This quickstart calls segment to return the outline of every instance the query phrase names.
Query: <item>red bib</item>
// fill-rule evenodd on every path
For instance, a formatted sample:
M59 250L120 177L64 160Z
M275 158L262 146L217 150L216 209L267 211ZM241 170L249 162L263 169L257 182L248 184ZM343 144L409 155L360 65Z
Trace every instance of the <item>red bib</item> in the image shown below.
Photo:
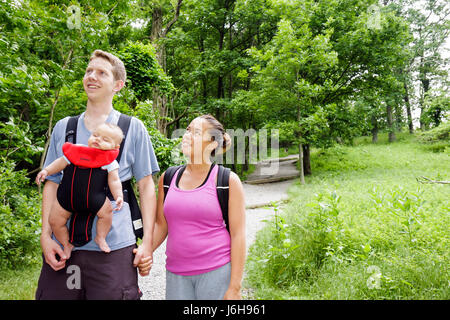
M64 142L62 149L64 154L71 163L77 166L91 168L98 168L109 164L114 161L117 157L119 153L119 149L107 150L103 150L75 144Z

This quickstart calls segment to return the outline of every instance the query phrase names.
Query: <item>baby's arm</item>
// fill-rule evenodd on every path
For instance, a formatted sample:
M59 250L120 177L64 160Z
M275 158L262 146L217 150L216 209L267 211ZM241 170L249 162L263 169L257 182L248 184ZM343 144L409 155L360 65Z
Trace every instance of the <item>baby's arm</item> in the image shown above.
M39 172L36 178L36 182L38 185L45 180L47 176L60 172L64 170L68 164L68 162L63 158L65 157L60 157L54 161L48 166Z
M123 204L123 197L122 184L120 180L118 172L120 171L117 169L110 171L108 174L108 182L109 188L116 202L116 206L115 211L120 210Z

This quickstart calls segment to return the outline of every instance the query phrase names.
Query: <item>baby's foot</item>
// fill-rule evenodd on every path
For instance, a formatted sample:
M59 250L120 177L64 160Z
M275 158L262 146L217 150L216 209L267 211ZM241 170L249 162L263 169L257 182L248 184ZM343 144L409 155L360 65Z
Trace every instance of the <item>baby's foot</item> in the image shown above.
M105 239L105 238L96 237L95 240L95 241L100 248L103 252L108 253L111 251Z

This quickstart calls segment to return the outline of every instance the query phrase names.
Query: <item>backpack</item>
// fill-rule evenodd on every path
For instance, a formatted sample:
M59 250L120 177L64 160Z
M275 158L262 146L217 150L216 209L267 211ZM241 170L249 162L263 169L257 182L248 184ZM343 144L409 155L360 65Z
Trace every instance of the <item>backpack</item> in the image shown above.
M143 238L143 231L142 216L138 202L136 197L134 193L133 187L130 179L122 182L122 187L123 191L124 201L129 204L133 228L136 238ZM117 124L121 129L123 133L124 137L122 141L120 146L120 150L116 160L119 164L120 161L124 145L132 117L121 113ZM65 141L70 143L76 144L76 136L78 120L80 115L70 117L66 127L66 132ZM111 193L108 188L108 197L113 200Z
M229 232L228 206L229 194L229 183L230 169L225 167L221 165L218 165L218 172L216 189L218 198L222 213L222 216L226 226L227 231ZM164 202L167 195L172 180L177 170L187 165L181 165L177 166L170 167L165 171L163 183L164 187Z

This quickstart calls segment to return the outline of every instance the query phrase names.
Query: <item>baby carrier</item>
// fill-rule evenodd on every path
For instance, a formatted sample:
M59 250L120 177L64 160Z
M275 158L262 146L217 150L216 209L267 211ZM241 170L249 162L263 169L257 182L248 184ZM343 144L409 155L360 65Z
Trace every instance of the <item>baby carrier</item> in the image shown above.
M67 210L72 212L69 224L69 238L71 243L76 246L82 246L91 240L92 236L91 232L94 218L98 210L95 211L99 205L89 208L90 202L97 203L101 200L90 199L86 203L86 208L80 212L75 212L72 210ZM86 175L88 180L96 181L95 185L88 183L88 186L98 186L99 190L92 190L96 192L90 192L86 190L86 194L96 194L103 197L103 203L106 196L111 200L115 200L109 190L107 180L108 172L99 168L91 170L71 164L65 169L63 178L72 176L72 182L75 174L82 174ZM137 199L134 193L131 180L122 181L123 196L123 200L129 204L134 231L136 238L142 238L143 234L142 217ZM131 117L123 114L121 114L117 124L121 129L124 135L116 160L119 164L122 155L123 147L127 137L127 133L131 122ZM76 135L79 116L70 117L66 127L66 132L65 141L76 145ZM74 190L79 190L79 188L71 188ZM75 204L78 206L81 204Z

